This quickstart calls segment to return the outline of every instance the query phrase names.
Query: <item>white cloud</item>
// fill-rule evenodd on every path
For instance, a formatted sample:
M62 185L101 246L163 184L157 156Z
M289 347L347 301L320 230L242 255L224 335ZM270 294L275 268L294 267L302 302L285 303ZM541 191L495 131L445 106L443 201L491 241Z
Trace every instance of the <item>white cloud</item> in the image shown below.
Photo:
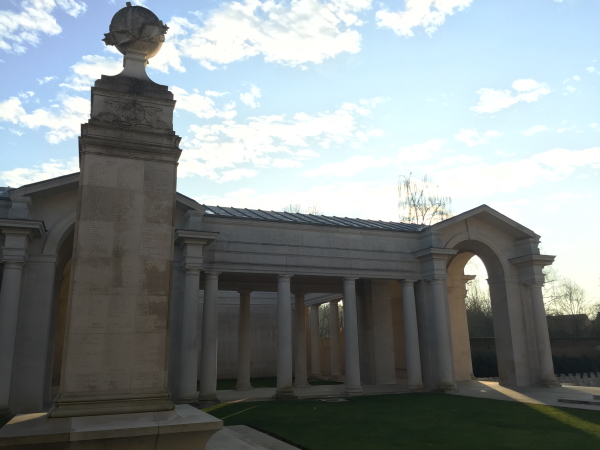
M10 170L0 172L0 179L3 184L13 187L18 187L23 185L40 181L76 172L79 170L79 162L77 157L73 157L71 160L65 161L55 160L51 159L50 161L40 165L36 165L31 168L17 168Z
M555 182L563 180L572 174L577 169L585 168L590 169L600 169L600 147L580 150L555 149L536 154L526 159L502 162L497 164L487 164L483 162L440 171L435 174L436 182L448 190L449 194L456 198L486 197L498 193L510 193L533 185L541 182Z
M273 0L242 0L225 3L210 13L199 25L180 17L173 17L168 25L177 28L177 38L169 29L169 39L174 43L181 54L196 60L206 68L213 69L220 65L260 55L268 62L275 62L293 66L309 62L318 63L344 52L355 53L359 51L361 36L355 28L363 23L356 14L370 8L372 0L295 0L290 2Z
M522 132L523 135L528 136L541 132L547 131L551 129L544 125L535 125Z
M54 35L59 34L62 30L52 13L57 6L70 15L76 17L85 12L87 7L84 2L76 0L24 0L21 4L21 12L6 10L0 10L0 49L13 53L25 53L28 45L34 46L40 43L40 34Z
M41 86L42 85L58 78L55 76L46 76L48 77L44 77L41 79L37 79L37 80Z
M53 145L67 139L77 136L80 132L80 125L88 120L90 109L90 102L86 99L75 96L63 96L58 104L51 106L58 106L54 111L42 108L37 109L30 113L26 112L20 99L16 97L12 97L4 102L0 102L0 121L8 122L19 125L25 128L34 129L42 127L51 129L45 135L47 141Z
M257 167L299 167L302 160L319 156L315 148L327 149L342 144L352 147L359 147L362 142L357 135L361 132L368 135L371 130L362 120L372 111L364 106L345 102L341 107L332 112L323 112L312 115L304 113L297 113L291 118L281 115L250 117L244 124L229 120L220 124L192 125L189 130L194 134L193 138L185 140L181 145L184 149L179 166L179 176L184 177L194 175L206 176L216 180L220 179L223 170L242 164L250 163ZM286 154L285 158L273 158L275 153Z
M219 182L235 181L244 178L254 177L254 176L258 175L258 171L251 169L246 169L243 168L239 169L235 169L227 171L224 171L218 181Z
M103 75L116 75L122 71L122 61L114 58L107 57L96 55L87 55L82 57L82 60L71 66L72 73L60 86L79 91L88 91L93 83Z
M562 127L557 130L557 133L563 133L567 131L571 131L577 128L577 127L578 126L574 125L570 127Z
M176 109L181 109L192 113L201 118L206 118L219 117L227 119L231 119L236 116L235 103L231 102L224 105L223 109L218 109L215 104L214 100L208 96L204 96L196 92L191 94L179 87L173 86L171 90L173 93L177 102L176 105Z
M306 177L327 176L350 177L366 169L376 167L383 167L389 163L389 159L378 159L372 156L366 155L355 155L344 161L326 164L314 169L308 170L303 173Z
M494 130L489 130L483 133L479 133L474 129L462 129L454 136L455 140L463 142L470 147L489 143L490 139L502 136L501 132Z
M24 132L10 128L9 127L9 131L14 134L20 137L21 136L25 133Z
M398 199L397 187L396 183L376 182L352 182L347 181L309 187L299 190L276 189L261 193L253 189L245 188L217 196L206 195L194 198L201 203L205 204L280 211L288 204L300 204L307 205L318 204L325 215L391 221L398 221L397 205Z
M487 88L483 88L477 91L479 95L479 101L476 106L471 107L470 109L479 113L493 113L509 107L519 102L533 102L538 100L542 96L548 94L550 90L547 84L530 79L521 79L513 82L512 87L515 92L508 90L499 90Z
M578 76L576 75L571 78L576 81L580 81L582 79Z
M598 123L590 123L589 126L593 129L597 128L598 127Z
M240 100L245 104L253 108L257 108L260 104L255 100L261 97L261 92L259 88L255 85L251 85L249 92L240 94Z
M592 73L600 74L600 73L595 67L591 66L589 67L587 67L586 70L587 72Z
M450 16L464 9L470 5L473 0L405 0L405 10L397 12L390 12L385 9L377 11L376 16L378 26L392 29L397 34L401 36L414 36L413 28L423 27L425 31L430 36L444 23L446 16Z
M220 92L208 90L204 92L206 96L216 97L220 97L228 94L226 93L228 92Z
M572 86L568 85L565 89L568 93L572 93L576 91L576 88Z

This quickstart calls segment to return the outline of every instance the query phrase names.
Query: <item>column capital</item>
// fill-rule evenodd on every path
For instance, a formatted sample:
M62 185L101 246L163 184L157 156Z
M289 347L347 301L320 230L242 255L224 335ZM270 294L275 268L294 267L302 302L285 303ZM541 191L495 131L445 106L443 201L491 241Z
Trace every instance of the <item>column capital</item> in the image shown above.
M254 291L250 290L238 290L237 292L241 295L239 296L246 295L250 296L250 294Z
M195 273L199 275L202 269L201 265L192 264L184 262L183 261L183 266L185 273L191 273L189 274Z
M218 277L220 274L220 272L211 270L206 270L204 271L207 278L218 278Z
M291 274L278 274L278 280L286 280L284 279L290 280L294 276Z
M424 280L432 284L439 284L444 282L447 278L435 277L437 278L431 278Z
M405 285L411 285L418 281L418 279L408 279L405 278L398 280L401 284Z
M358 277L344 277L343 280L345 282L354 282L360 278Z

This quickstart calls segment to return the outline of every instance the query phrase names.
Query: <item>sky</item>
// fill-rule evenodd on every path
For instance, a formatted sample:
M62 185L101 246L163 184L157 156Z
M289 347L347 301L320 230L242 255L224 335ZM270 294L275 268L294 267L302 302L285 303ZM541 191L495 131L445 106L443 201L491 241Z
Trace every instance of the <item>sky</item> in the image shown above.
M454 215L485 203L541 235L543 253L557 255L555 269L584 287L590 300L600 301L600 89L600 2L596 0L240 0L236 1L149 0L132 2L149 8L170 27L162 51L149 61L148 74L155 82L169 86L177 101L174 123L183 150L178 171L178 191L204 204L279 210L290 204L316 207L326 215L398 221L398 180L402 175L429 176L451 200ZM114 75L121 71L122 56L101 41L115 12L126 3L108 0L0 0L0 185L13 187L78 171L78 135L90 112L90 87L101 74Z

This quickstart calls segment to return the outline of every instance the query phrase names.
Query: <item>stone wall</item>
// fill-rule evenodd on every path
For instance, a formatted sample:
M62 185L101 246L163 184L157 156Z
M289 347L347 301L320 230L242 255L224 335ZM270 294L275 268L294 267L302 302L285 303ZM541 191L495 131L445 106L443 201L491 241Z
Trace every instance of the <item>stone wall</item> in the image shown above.
M551 338L552 355L555 357L567 356L568 357L579 357L586 356L592 359L600 357L600 338ZM483 351L490 351L495 352L495 338L470 338L471 352L474 355Z

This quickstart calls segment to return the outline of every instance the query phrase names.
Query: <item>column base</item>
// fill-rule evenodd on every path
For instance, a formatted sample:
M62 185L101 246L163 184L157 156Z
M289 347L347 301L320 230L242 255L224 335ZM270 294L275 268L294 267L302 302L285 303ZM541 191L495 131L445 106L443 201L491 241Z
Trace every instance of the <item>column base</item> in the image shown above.
M304 382L294 383L293 386L295 388L307 388L312 386L307 382L309 381L302 381Z
M278 400L282 400L286 401L291 400L297 400L298 398L294 393L292 389L286 389L284 390L277 390L273 398Z
M220 404L220 400L217 398L216 394L208 394L210 395L206 395L198 396L197 403L200 407L201 408L205 408L219 404Z
M48 414L34 414L17 416L0 430L0 447L18 450L34 448L37 450L72 449L90 450L104 448L119 450L135 449L146 450L191 448L202 450L212 435L223 428L223 421L188 405L178 405L173 411L153 412L130 414L103 415L62 418L50 418Z
M551 388L562 387L562 384L559 382L555 380L540 380L537 384L538 386L547 388Z
M365 395L361 387L345 387L345 389L342 395L345 397L352 397Z
M422 384L417 385L409 386L407 388L409 392L414 393L425 392L425 390Z
M247 391L252 390L255 388L250 385L246 386L239 386L238 388L237 384L234 388L234 390L239 391Z
M333 375L329 377L329 381L342 382L344 381L344 377L341 375Z
M444 393L457 392L458 390L454 384L452 383L440 383L436 391L439 392Z
M198 402L198 395L197 393L194 395L190 396L180 397L178 398L176 403L179 404L194 404Z

